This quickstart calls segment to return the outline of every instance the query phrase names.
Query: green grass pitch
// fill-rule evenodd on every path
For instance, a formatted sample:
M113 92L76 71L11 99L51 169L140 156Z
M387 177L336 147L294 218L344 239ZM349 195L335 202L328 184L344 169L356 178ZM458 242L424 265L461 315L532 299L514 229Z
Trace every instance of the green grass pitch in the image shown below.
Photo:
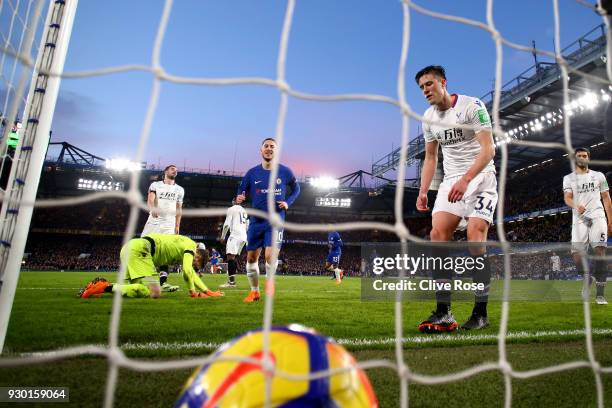
M150 361L206 355L220 344L248 330L262 326L263 303L243 304L242 299L247 293L246 277L238 276L238 289L226 290L224 299L189 299L180 277L171 274L170 282L181 285L181 292L163 294L161 299L124 299L120 330L120 343L127 356ZM5 348L5 356L15 356L85 344L107 345L112 302L110 295L92 299L77 299L78 289L98 274L73 272L24 272L21 276L13 307ZM348 278L338 287L328 278L278 277L273 321L275 325L298 323L311 327L341 342L361 361L376 359L394 360L394 302L361 301L360 279ZM517 301L510 304L508 348L509 360L515 370L527 370L578 360L586 360L583 306L581 302ZM416 325L430 314L434 302L412 302L403 303L405 361L413 372L430 375L447 374L483 363L498 361L496 342L502 305L493 301L488 309L492 326L477 333L458 332L443 336L429 336L418 333ZM70 386L70 403L61 406L101 406L108 367L104 358L85 356L47 364L0 369L0 386ZM592 370L580 369L523 380L512 380L514 406L565 407L596 406L595 380ZM505 382L500 372L487 372L452 384L429 386L409 384L410 406L481 407L502 406ZM121 369L119 377L115 406L171 406L192 370L145 373ZM612 366L612 307L591 304L596 359L605 367ZM398 407L399 382L395 372L380 368L367 370L382 407ZM471 302L454 302L453 311L459 322L466 320L471 310ZM612 374L603 374L603 381L607 407L612 405ZM513 281L513 294L529 292L537 282ZM225 276L207 275L203 279L212 289L224 282ZM562 282L564 291L579 293L581 282ZM115 273L99 274L114 281Z

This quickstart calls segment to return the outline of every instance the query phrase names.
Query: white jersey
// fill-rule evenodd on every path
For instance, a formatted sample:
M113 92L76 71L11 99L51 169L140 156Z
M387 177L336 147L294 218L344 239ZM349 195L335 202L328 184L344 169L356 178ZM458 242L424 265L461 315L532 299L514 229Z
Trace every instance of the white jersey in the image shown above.
M485 130L491 130L491 122L485 106L479 99L463 95L457 95L454 105L445 111L439 111L436 106L429 107L425 113L424 118L437 123L431 125L423 122L423 134L426 142L438 141L442 149L444 174L445 178L465 174L473 164L481 149L480 145L475 136L478 132ZM495 172L494 163L492 159L481 172ZM472 126L474 130L451 127L454 124ZM442 126L437 122L445 122L451 126Z
M149 188L149 192L154 192L156 196L156 205L160 213L156 219L150 213L143 234L147 231L174 234L176 220L177 204L182 204L184 197L184 189L177 184L167 184L162 181L156 181L151 184Z
M577 174L573 172L563 178L563 192L569 192L573 194L573 200L576 206L584 206L586 210L581 217L576 209L573 209L573 224L584 223L584 217L591 219L605 218L605 213L600 194L609 190L607 181L604 175L600 172L590 170L584 174Z
M550 257L552 269L552 271L556 271L556 272L560 271L560 258L558 255L554 255Z
M225 237L228 231L228 229L230 233L230 237L240 241L247 241L248 216L245 210L242 206L238 205L234 205L228 209L225 221L222 232L222 237Z

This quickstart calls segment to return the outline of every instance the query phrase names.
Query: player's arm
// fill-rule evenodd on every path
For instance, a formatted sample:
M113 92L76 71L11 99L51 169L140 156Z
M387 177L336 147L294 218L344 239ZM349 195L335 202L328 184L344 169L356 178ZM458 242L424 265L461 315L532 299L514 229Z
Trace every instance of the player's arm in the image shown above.
M183 272L188 272L191 276L191 274L195 273L195 271L193 267L193 262L195 250L184 250L183 255L183 260L182 264Z
M612 235L612 202L610 196L609 191L603 191L605 192L601 192L601 197L607 218L608 232L609 235Z
M277 202L280 208L286 210L293 204L299 195L301 190L300 186L292 172L290 172L289 182L286 185L292 189L291 194L287 197L285 201L281 201Z
M437 140L426 141L425 150L425 156L422 167L419 193L416 204L417 210L421 212L429 212L427 195L437 167L439 143Z
M462 199L469 184L488 164L495 157L495 149L493 141L492 132L489 130L481 130L474 135L480 146L480 151L473 163L467 171L452 187L448 195L448 200L451 202L456 202Z
M573 200L573 193L570 191L565 191L564 194L564 202L566 205L572 209L577 209Z
M228 232L229 232L231 223L232 221L232 214L231 214L229 209L228 209L225 221L222 230L221 235L219 240L223 243Z
M156 199L156 192L150 188L148 193L147 200L147 206L151 215L155 218L159 217L159 212L157 208L155 203Z
M180 226L182 215L182 208L184 197L184 189L180 188L179 193L177 198L176 209L175 234L179 234L180 230Z
M241 204L245 201L250 189L251 181L251 171L249 170L245 175L241 181L240 185L237 191L236 200L236 204Z
M180 232L180 225L182 217L182 202L177 202L176 205L176 214L175 233L177 236Z

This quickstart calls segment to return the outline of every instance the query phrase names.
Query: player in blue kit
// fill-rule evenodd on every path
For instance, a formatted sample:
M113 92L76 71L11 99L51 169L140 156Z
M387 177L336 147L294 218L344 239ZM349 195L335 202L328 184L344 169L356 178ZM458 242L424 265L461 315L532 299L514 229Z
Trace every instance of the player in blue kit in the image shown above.
M329 253L326 259L325 269L334 273L335 280L337 285L340 284L343 277L343 271L339 267L342 252L342 248L343 244L340 235L337 231L329 232L328 239Z
M213 274L217 272L220 267L219 263L221 258L221 257L218 251L214 248L211 249L210 260L210 270L211 274Z
M250 293L243 301L249 303L260 300L258 276L259 278L259 269L258 262L262 247L265 248L266 276L272 268L270 262L275 251L280 250L283 235L283 231L279 230L276 237L272 237L272 227L267 219L251 216L249 220L249 227L247 233L247 259L246 270L251 289ZM247 196L251 197L252 207L268 213L267 198L269 188L269 180L272 163L277 146L276 141L272 138L266 138L263 142L260 149L262 160L261 164L250 169L243 178L237 193L236 203L241 204L246 200ZM293 204L300 192L300 188L292 171L286 166L279 164L277 178L274 182L275 210L283 220L286 210ZM288 186L292 191L288 196ZM276 244L278 249L274 249Z

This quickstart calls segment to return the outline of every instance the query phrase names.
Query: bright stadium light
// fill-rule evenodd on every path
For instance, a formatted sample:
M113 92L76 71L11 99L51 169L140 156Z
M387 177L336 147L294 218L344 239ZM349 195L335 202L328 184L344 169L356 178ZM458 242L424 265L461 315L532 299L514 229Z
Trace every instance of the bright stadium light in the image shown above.
M82 190L105 191L124 191L124 183L120 182L116 182L103 180L87 179L80 178L77 183L77 189Z
M542 131L548 128L562 124L564 113L568 116L575 116L584 113L585 111L594 109L601 104L612 102L612 95L609 94L606 89L600 89L600 94L590 91L566 104L561 108L554 111L547 112L539 117L521 124L506 133L506 136L509 135L514 138L527 137L530 133ZM612 85L607 88L612 91Z
M579 101L581 105L588 109L592 109L596 107L597 106L599 102L598 98L596 94L592 92L589 92L582 97L581 97Z
M309 182L313 187L321 189L329 189L338 188L339 186L339 180L331 177L325 176L321 176L323 177L315 177L310 179Z
M140 171L145 167L144 163L135 162L125 159L106 159L106 168L111 170L120 171Z

